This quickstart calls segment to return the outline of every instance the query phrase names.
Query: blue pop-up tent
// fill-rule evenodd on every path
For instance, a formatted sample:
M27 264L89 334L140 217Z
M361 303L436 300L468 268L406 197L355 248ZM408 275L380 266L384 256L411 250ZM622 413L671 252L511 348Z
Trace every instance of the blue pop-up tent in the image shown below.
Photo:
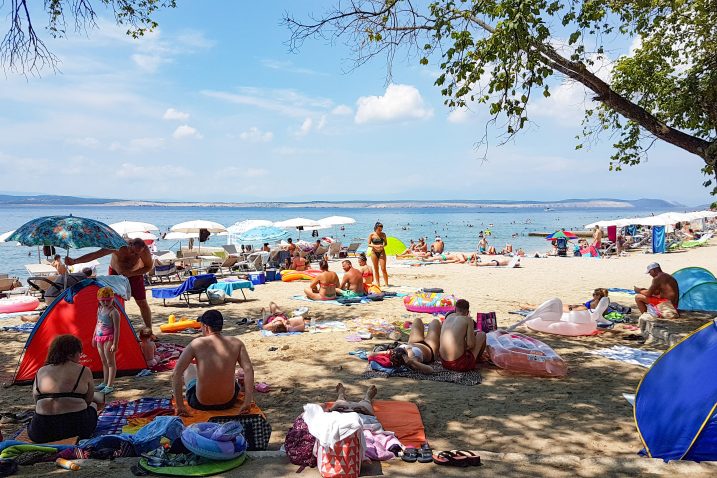
M688 267L677 271L672 275L678 283L679 289L679 310L717 311L717 278L709 271L703 268L697 267Z
M668 460L712 461L717 460L717 362L717 319L714 319L690 335L660 357L647 372L637 388L634 411L637 429L648 456Z

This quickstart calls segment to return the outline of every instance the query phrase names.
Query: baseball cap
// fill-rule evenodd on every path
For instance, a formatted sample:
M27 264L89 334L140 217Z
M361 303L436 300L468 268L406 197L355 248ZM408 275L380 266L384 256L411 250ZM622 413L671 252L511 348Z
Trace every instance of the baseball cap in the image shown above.
M648 273L653 270L656 269L660 268L660 267L659 263L654 262L649 264L648 265L646 269L646 273Z
M221 330L223 327L223 318L222 314L218 311L213 309L205 312L196 320L210 327L214 330Z

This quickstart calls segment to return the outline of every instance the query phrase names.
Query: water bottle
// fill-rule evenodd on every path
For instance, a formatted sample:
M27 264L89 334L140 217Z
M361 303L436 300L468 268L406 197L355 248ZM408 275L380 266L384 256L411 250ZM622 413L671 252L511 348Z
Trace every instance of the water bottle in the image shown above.
M80 470L80 466L72 461L61 458L58 458L55 462L57 466L69 470L76 471Z

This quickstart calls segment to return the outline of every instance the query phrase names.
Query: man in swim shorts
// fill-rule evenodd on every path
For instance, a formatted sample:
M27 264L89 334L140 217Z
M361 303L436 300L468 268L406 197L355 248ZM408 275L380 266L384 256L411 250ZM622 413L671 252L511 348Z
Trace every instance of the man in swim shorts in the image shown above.
M634 287L636 294L635 301L641 313L648 312L648 304L653 306L658 312L660 316L667 319L671 319L679 317L677 310L679 294L679 287L677 281L669 274L663 272L659 264L654 262L647 266L647 272L653 279L652 283L648 289Z
M441 254L443 253L445 248L445 244L439 236L437 236L434 242L431 246L431 251L435 254Z
M350 260L341 261L344 272L339 288L343 291L353 293L348 295L363 296L364 292L363 278L361 272L357 269L353 268Z
M68 265L89 262L111 254L109 270L109 275L123 275L130 281L131 295L135 300L139 308L145 326L151 329L152 325L152 315L147 301L144 280L144 275L152 269L153 263L151 252L142 239L136 238L128 240L128 244L117 250L107 249L101 249L95 252L86 254L75 259L66 256L65 263Z
M201 324L202 337L196 338L189 343L177 360L172 379L172 384L177 415L184 416L189 415L182 392L186 383L186 400L190 407L197 410L223 410L233 408L241 388L235 378L235 367L238 362L244 373L244 399L239 413L250 409L253 400L254 384L253 367L246 348L242 341L235 337L222 336L223 316L218 310L207 310L198 320ZM196 360L196 365L191 362Z
M482 332L476 332L474 323L470 316L469 303L464 299L459 299L456 303L456 311L447 316L441 328L439 353L443 367L449 370L461 372L466 372L474 369L486 345L486 334Z

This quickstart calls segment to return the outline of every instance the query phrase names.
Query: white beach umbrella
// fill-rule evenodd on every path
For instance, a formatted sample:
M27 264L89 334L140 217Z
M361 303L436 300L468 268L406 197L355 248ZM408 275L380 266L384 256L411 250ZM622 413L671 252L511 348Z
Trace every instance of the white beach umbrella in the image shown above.
M176 224L169 229L174 232L195 233L199 233L200 230L205 229L212 233L218 233L227 231L226 227L218 223L204 220L194 220Z
M325 225L330 227L333 226L352 224L356 223L356 220L350 217L342 216L330 216L318 220L317 222L320 224Z
M227 230L230 234L234 234L238 235L252 229L262 226L272 226L274 223L271 221L265 220L261 220L251 219L238 222L228 227Z
M15 232L15 230L12 230L0 235L0 242L5 242L7 238Z
M134 238L132 239L138 238L144 241L155 241L159 238L157 236L148 232L139 231L135 232L130 232L125 235L129 238Z
M119 234L124 236L133 237L128 234L138 232L160 231L158 227L150 223L130 221L123 221L115 223L108 225Z
M184 240L192 238L199 238L199 232L194 233L176 232L169 232L163 236L163 240Z
M315 220L299 217L287 220L273 223L273 226L286 229L297 228L302 228L307 229L313 226L320 226L320 224Z

